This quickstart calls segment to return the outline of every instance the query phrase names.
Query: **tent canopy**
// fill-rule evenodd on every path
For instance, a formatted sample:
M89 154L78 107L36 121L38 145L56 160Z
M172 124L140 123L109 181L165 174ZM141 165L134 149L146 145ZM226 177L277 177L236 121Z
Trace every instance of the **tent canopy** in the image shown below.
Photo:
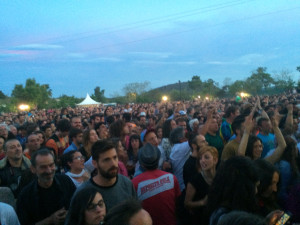
M86 98L80 103L76 105L81 106L89 106L98 105L102 103L97 102L90 97L88 93L87 92Z

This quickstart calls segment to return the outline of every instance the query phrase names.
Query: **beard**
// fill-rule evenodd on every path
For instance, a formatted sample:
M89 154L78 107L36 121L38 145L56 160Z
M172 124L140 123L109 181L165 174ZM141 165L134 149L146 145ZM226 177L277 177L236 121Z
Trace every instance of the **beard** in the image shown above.
M118 174L118 167L116 167L114 166L107 170L102 169L98 164L98 170L102 177L103 177L107 179L111 179L115 178Z

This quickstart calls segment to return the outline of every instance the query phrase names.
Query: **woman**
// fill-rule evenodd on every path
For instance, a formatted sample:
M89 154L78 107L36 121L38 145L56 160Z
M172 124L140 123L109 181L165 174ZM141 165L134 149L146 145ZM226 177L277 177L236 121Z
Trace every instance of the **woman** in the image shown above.
M160 144L162 140L163 134L163 130L161 126L159 126L155 129L158 140L159 145Z
M278 204L277 203L277 185L279 181L279 171L275 166L263 159L259 159L254 161L258 169L258 172L260 183L258 187L258 191L257 195L259 207L259 209L258 213L263 216L267 215L274 210L276 210L280 208Z
M129 135L129 130L127 124L122 120L117 120L110 125L109 129L110 137L113 138L115 137L120 138L121 142L125 147L126 141L127 136L129 140L128 133Z
M214 180L211 186L211 190L208 196L207 212L208 217L210 214L209 223L211 225L216 225L221 217L226 214L233 210L240 210L252 213L256 211L257 207L255 195L257 191L257 187L259 184L259 179L255 165L253 161L249 159L244 157L237 156L231 158L227 160L222 164L220 166L217 172Z
M65 225L98 225L103 224L103 221L106 214L106 209L104 201L102 196L95 187L88 187L81 190L77 192L72 201L68 212L67 219Z
M81 153L85 158L85 160L88 160L91 156L91 148L94 143L99 139L97 134L95 130L93 129L86 129L88 130L84 130L83 135L83 145L79 150Z
M184 203L186 208L188 208L192 214L192 224L199 224L201 220L203 209L207 202L207 196L211 185L216 173L216 166L218 162L218 152L216 148L211 146L202 147L198 153L197 160L197 165L199 173L195 175L187 185L186 192L185 201Z
M125 166L127 164L128 158L127 152L125 150L119 138L112 138L110 139L115 146L116 152L117 150L118 160L119 173L127 177L128 177L128 172Z
M84 167L85 157L77 150L73 151L71 151L63 155L64 168L68 171L64 174L68 176L69 176L77 188L85 181L89 179L90 177L89 173L84 170Z
M142 147L142 143L139 135L135 134L134 134L130 136L129 143L129 147L127 152L128 154L128 160L127 165L126 165L129 176L133 176L135 171L135 167L138 160L138 150Z
M38 131L33 132L38 135L40 143L40 145L41 147L39 148L45 147L46 141L45 135L43 131L40 130Z

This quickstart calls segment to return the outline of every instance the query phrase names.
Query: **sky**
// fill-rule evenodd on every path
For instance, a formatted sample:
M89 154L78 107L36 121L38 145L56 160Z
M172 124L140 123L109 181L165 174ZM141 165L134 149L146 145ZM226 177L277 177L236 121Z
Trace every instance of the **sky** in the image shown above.
M105 97L123 95L123 87L128 83L149 81L152 88L190 80L195 75L200 76L201 80L214 79L221 87L224 83L247 78L257 67L267 67L267 71L273 75L285 70L297 81L300 74L295 68L300 65L300 1L290 0L217 0L213 1L201 0L150 0L97 0L93 1L65 0L56 1L50 0L30 1L2 0L0 6L0 90L9 97L16 84L25 85L26 79L33 78L40 84L49 84L54 98L64 94L84 98L86 93L93 94L96 86L105 90Z

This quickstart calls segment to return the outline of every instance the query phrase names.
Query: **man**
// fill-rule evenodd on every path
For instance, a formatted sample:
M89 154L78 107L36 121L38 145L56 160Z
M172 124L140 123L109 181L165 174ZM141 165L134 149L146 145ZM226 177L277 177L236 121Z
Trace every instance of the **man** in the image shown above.
M227 143L233 134L232 128L231 125L236 116L238 116L240 113L239 108L236 106L230 106L226 109L224 117L225 119L222 123L220 129L220 133L219 131L220 136L225 144L226 143Z
M77 116L75 116L71 118L71 128L83 129L82 128L82 124L81 117Z
M102 195L106 206L106 210L108 211L114 206L128 199L132 198L136 198L136 194L133 185L129 179L122 175L118 174L118 158L116 150L113 143L107 140L102 140L96 142L92 147L92 162L97 171L97 175L93 177L88 181L82 184L79 188L80 189L91 186L96 187Z
M180 126L171 131L170 136L170 142L174 144L173 145L170 156L171 164L172 164L173 172L177 179L179 183L181 191L185 189L185 187L183 179L183 168L184 164L188 158L190 153L190 148L188 142L185 137L185 133L183 128Z
M159 225L167 224L170 225L176 225L176 204L177 200L181 193L180 191L179 184L176 178L173 174L159 170L158 169L158 162L160 158L160 151L157 147L148 143L140 149L138 154L139 160L140 165L144 168L145 172L132 179L132 182L137 192L138 198L142 201L142 205L145 210L150 214L154 224Z
M90 118L90 123L89 125L90 129L95 129L95 125L100 122L101 122L101 118L100 114L93 114Z
M71 128L69 135L69 137L72 141L70 146L64 150L63 154L65 154L69 152L74 150L78 150L82 145L83 137L83 131L81 129L75 128Z
M187 132L187 126L186 119L182 117L180 117L176 119L176 123L178 127L179 126L183 128L186 134Z
M217 120L214 118L208 118L204 126L204 128L201 133L205 136L206 141L207 141L209 146L213 146L214 147L218 150L219 156L221 156L223 149L224 145L222 140L218 133L219 129L219 126ZM203 132L205 133L202 133Z
M103 122L99 122L101 123L97 123L95 126L95 129L97 133L100 140L107 139L108 139L109 132L107 127L105 123Z
M197 170L196 163L199 150L203 147L208 145L203 135L199 134L200 135L194 135L190 137L189 141L189 145L192 151L191 155L189 157L186 161L183 167L183 176L185 187L187 184L194 175L197 174L198 171Z
M66 119L60 119L57 125L57 129L55 132L49 139L46 143L46 147L48 147L54 149L55 151L56 156L59 157L63 154L64 150L69 146L69 140L68 136L70 129L71 126L69 121Z
M238 150L240 142L244 133L245 125L245 116L243 115L238 115L234 120L232 124L232 128L234 133L236 136L236 138L230 141L226 144L224 148L221 156L221 160L223 161L227 160L232 157L238 155Z
M33 153L37 151L41 147L40 142L39 136L37 134L31 133L27 138L26 149L24 151L24 155L30 160Z
M257 136L258 137L262 140L263 146L263 151L261 157L264 158L270 150L274 149L276 147L275 144L275 135L271 133L271 128L272 128L270 120L267 118L266 118L263 117L258 120L257 124L260 132L259 133Z
M75 186L69 177L65 175L55 175L55 171L56 167L53 154L47 149L41 149L33 154L31 161L32 165L31 169L32 173L36 174L37 178L25 187L24 187L19 196L17 202L17 213L21 224L32 225L30 224L40 225L61 224L64 222L70 203L73 194L76 188Z
M7 141L9 129L7 125L5 123L1 123L3 124L0 124L0 136L3 136Z
M146 117L146 113L145 112L141 112L139 116L139 121L140 125L146 126L147 122Z
M24 156L22 152L22 148L20 142L16 139L9 139L4 145L4 150L6 154L6 157L0 161L0 186L10 187L16 198L20 190L19 189L19 182L20 178L24 173L24 172L30 168L31 164L30 160Z

